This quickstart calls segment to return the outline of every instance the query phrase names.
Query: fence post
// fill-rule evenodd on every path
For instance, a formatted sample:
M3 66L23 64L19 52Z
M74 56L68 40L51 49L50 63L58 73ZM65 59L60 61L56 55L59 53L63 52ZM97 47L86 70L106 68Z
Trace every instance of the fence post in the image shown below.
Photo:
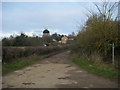
M114 64L114 42L112 45L112 56L113 66Z

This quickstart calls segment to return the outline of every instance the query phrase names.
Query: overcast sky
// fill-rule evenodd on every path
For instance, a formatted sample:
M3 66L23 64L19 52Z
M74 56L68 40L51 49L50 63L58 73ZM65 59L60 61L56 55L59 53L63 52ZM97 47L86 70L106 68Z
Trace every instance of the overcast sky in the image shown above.
M2 8L2 29L3 36L8 36L12 34L18 34L22 32L26 33L28 35L34 35L32 34L40 35L44 29L44 28L48 28L51 34L56 33L54 32L61 34L69 34L73 32L77 33L78 31L78 25L83 25L87 19L87 15L85 14L89 14L88 9L92 11L97 11L93 3L91 2L2 2L4 3L0 4L0 8ZM41 31L39 32L36 31ZM1 6L2 4L2 7Z

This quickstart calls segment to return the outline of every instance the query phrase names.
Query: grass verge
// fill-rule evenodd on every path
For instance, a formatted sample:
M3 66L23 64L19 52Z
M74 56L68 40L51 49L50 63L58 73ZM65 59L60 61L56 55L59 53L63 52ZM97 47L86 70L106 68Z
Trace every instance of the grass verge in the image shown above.
M91 73L93 73L101 76L115 80L118 79L118 72L116 71L105 68L99 68L89 63L89 62L86 58L82 57L78 57L80 58L74 56L74 57L71 58L72 62L73 62L78 65L82 68Z
M10 62L2 65L2 74L5 75L16 70L21 69L30 65L34 64L43 59L51 56L57 54L61 52L64 52L62 51L58 51L45 55L32 55L27 57L23 57L15 60L14 62Z

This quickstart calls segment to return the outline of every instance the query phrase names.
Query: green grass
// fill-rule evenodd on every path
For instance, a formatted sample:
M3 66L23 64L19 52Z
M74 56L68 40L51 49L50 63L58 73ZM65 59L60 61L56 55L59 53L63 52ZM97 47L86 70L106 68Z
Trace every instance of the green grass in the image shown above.
M25 57L17 59L15 60L17 61L6 63L7 64L3 64L3 69L2 67L3 70L2 71L3 75L16 70L20 69L35 63L35 62L40 60L41 59L47 55L36 56L38 55L32 55L34 56Z
M39 61L47 57L54 55L58 53L62 52L64 51L58 51L44 55L34 55L26 57L24 57L17 59L12 62L7 63L2 65L2 74L4 75L19 69L21 69L28 66L38 62Z
M107 68L99 68L95 66L90 64L86 58L82 57L80 58L76 57L72 57L71 59L73 63L74 62L76 64L77 64L84 69L91 73L92 73L102 76L112 79L117 79L118 77L118 72L113 70L111 70Z

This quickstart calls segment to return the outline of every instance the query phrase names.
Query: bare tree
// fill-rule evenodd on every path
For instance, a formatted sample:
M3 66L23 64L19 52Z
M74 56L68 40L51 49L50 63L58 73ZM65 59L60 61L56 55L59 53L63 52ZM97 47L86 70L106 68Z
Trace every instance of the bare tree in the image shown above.
M117 9L118 5L118 2L117 2L103 1L105 2L102 3L102 7L98 5L95 3L94 4L98 10L100 15L103 16L104 20L107 19L105 20L112 19L112 16L115 14L113 13L119 9ZM118 16L114 17L117 18L117 17Z

